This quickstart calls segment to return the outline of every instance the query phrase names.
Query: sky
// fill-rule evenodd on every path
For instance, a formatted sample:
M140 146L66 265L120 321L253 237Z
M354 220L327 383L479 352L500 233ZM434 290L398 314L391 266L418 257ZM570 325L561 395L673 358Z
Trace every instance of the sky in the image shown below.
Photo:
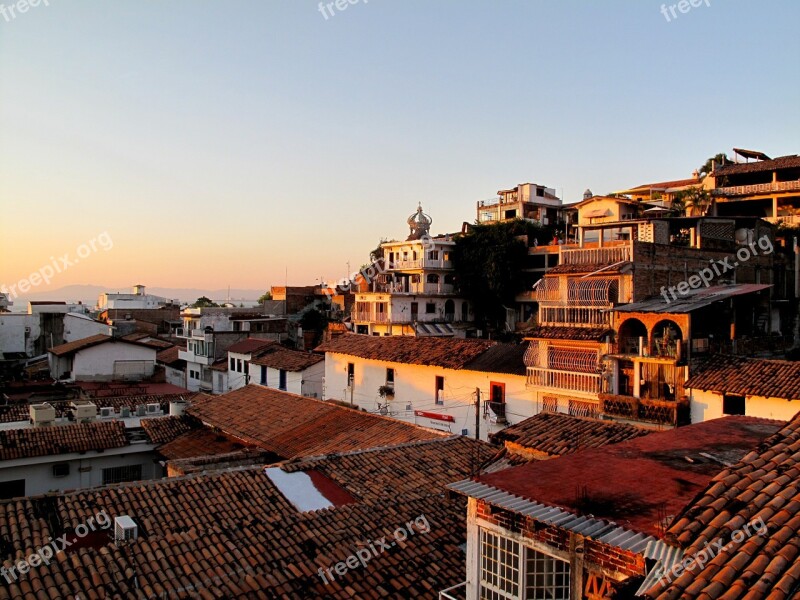
M20 14L11 0L0 0L0 286L27 280L37 292L73 284L179 287L267 289L270 285L305 284L341 278L364 263L381 238L405 239L406 221L419 204L433 217L433 233L453 232L475 219L476 201L495 197L497 190L530 181L555 188L566 203L579 200L587 187L599 195L646 182L686 178L711 155L744 146L775 156L800 153L799 1L793 0L705 0L671 16L668 3L652 0L368 0L325 5L313 0L44 0ZM49 282L29 276L44 271Z

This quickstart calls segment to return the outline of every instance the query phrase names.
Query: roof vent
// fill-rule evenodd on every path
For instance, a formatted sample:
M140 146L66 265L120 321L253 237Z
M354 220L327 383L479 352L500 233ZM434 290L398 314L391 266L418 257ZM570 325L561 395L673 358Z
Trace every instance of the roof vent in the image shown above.
M125 515L114 518L114 539L116 543L132 541L138 539L138 527L131 517Z

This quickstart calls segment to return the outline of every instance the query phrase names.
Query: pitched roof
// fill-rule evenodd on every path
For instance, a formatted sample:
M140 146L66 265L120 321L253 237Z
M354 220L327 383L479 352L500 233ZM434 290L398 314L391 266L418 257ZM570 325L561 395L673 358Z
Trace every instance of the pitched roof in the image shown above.
M141 426L153 444L162 444L170 441L188 432L198 429L200 425L194 420L186 416L167 416L145 419L141 420Z
M607 335L613 331L609 328L564 327L552 326L543 326L531 329L524 332L525 338L550 339L590 341L602 341Z
M298 351L275 345L276 346L266 348L258 353L256 357L250 361L253 364L293 372L299 372L308 368L325 360L324 354Z
M683 559L694 557L705 551L706 559L704 566L697 563L670 582L663 579L649 590L647 596L661 600L671 600L676 598L714 600L718 598L777 599L797 598L800 593L800 443L800 415L793 420L735 464L723 470L713 478L705 489L675 520L667 532L666 540L683 549ZM708 556L707 548L714 549L714 555Z
M513 452L515 447L523 451L527 451L542 458L571 454L587 448L597 448L642 436L652 432L647 430L630 425L553 413L541 413L502 430L491 436L494 443L505 443Z
M100 422L19 429L0 430L0 460L7 460L57 455L94 450L103 450L123 447L128 445L124 424L120 421L106 421Z
M187 432L174 438L156 449L159 454L169 460L182 459L225 454L241 451L245 448L244 444L231 439L219 433L214 432L207 428L202 428L197 430Z
M509 344L503 343L491 347L477 357L464 365L464 370L478 371L490 373L503 373L517 375L526 375L527 370L523 359L528 346L527 344Z
M704 391L708 390L723 393L779 398L790 400L800 400L800 362L746 358L734 356L716 355L704 363L699 371L685 383L685 387Z
M789 155L769 160L758 161L747 163L733 164L716 168L712 174L716 177L777 170L777 169L800 168L800 156L796 155Z
M248 354L258 351L269 346L278 343L273 340L268 340L252 338L248 338L246 339L235 343L228 348L228 352Z
M7 587L9 597L27 598L37 589L37 598L52 600L79 595L83 597L192 596L238 600L257 597L284 598L380 599L406 597L427 598L464 580L466 539L465 502L444 498L445 484L469 475L475 463L487 458L491 451L486 444L452 436L431 441L326 457L285 466L287 471L302 471L313 480L320 477L357 500L348 504L310 512L299 512L262 468L241 468L148 482L139 482L0 504L0 519L7 542L0 550L0 560L15 561L41 547L41 531L57 537L105 511L109 518L127 514L139 525L137 542L115 545L108 530L101 530L84 544L67 548L64 556L29 571ZM323 578L318 574L373 542L377 551L362 566ZM405 527L408 537L381 551L378 540L393 540L394 531Z
M480 476L477 481L518 496L544 504L563 508L572 513L582 515L590 514L599 519L609 519L624 527L646 534L657 535L662 534L662 519L668 515L675 515L702 490L719 471L723 464L737 461L756 445L779 429L779 422L749 417L727 417L662 432L658 432L599 448L588 449L552 460L536 461L515 468ZM574 493L580 487L581 494Z
M55 346L49 349L49 352L57 356L63 356L71 354L83 349L109 342L113 339L112 336L101 334L96 335Z
M134 341L146 346L155 348L158 350L164 350L173 347L173 343L160 339L150 334L141 332L136 332L120 337L126 341Z
M255 385L250 385L225 394L194 401L186 412L204 423L244 442L275 453L285 458L378 447L411 441L438 438L443 434L390 418L338 406L334 404Z
M471 339L403 336L390 336L380 337L355 334L346 334L338 337L317 347L317 351L343 354L373 360L440 367L452 369L462 369L469 362L476 358L497 342Z
M185 364L185 361L179 358L179 352L186 349L178 346L174 346L172 347L158 352L156 356L156 361L172 367L182 365L180 364Z

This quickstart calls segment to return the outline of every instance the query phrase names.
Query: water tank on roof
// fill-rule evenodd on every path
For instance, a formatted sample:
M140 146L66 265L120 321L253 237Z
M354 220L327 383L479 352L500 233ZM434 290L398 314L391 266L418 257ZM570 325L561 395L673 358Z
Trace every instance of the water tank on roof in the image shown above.
M735 240L737 245L748 245L753 242L754 238L754 230L746 228L740 228L735 231Z

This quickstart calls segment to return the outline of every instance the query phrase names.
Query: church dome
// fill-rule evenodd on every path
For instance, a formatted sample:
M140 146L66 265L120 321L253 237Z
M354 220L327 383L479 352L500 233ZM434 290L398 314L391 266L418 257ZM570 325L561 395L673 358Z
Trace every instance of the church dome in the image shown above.
M410 228L410 235L408 240L416 240L428 234L432 223L432 218L428 215L424 213L420 203L416 212L408 218L407 223Z

